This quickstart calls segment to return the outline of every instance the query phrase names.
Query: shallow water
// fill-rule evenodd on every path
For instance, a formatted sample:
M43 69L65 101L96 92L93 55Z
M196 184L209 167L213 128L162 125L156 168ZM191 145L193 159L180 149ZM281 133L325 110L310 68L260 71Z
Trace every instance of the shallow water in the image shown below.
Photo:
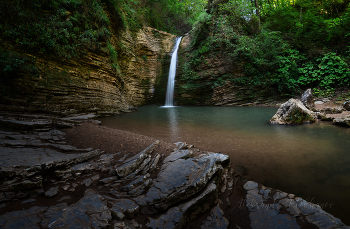
M229 155L234 165L239 164L245 166L248 170L248 177L267 186L295 194L311 202L320 204L323 209L341 219L345 223L350 225L350 219L347 219L350 211L350 128L334 126L329 123L319 122L310 125L288 126L269 125L268 121L276 112L278 108L242 107L179 107L165 108L157 106L145 106L139 108L137 112L123 114L113 117L100 118L102 125L138 133L172 142L184 141L204 150L219 152Z

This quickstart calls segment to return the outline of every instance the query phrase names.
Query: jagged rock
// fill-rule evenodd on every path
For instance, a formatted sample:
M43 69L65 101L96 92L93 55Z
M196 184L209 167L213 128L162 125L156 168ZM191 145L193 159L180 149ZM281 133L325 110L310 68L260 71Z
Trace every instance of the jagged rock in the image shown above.
M40 225L45 228L68 227L73 225L77 228L104 228L109 225L112 218L111 213L101 199L102 197L98 195L95 191L87 189L85 193L84 197L75 204L68 206L64 203L49 208L47 212L43 215L43 219Z
M166 229L171 228L182 228L188 218L189 220L191 216L194 212L198 213L196 214L204 212L217 200L217 196L218 190L216 185L214 181L211 181L204 190L201 191L199 195L176 207L170 208L167 212L156 219L150 218L150 222L147 225L147 227L152 228L156 228L160 229L162 228Z
M229 221L224 217L223 216L224 212L220 209L218 205L212 209L210 214L201 226L201 229L225 229L228 227L229 223Z
M340 118L336 118L333 120L333 124L338 125L349 127L350 127L350 116L347 116L345 117Z
M247 191L258 188L258 183L257 183L253 181L248 181L244 184L243 188L247 190Z
M140 153L132 157L125 161L125 163L121 166L115 169L116 172L119 177L124 177L134 172L147 157L152 153L155 146L156 145L160 142L158 141L156 141Z
M32 203L36 201L36 199L29 199L27 200L26 200L20 203L24 204L27 203Z
M141 176L138 178L134 180L127 185L120 188L121 191L124 192L128 192L135 188L135 187L139 186L145 182L150 175L149 174L145 174L147 175Z
M134 218L138 213L139 215L140 210L139 206L133 201L128 199L117 199L119 200L115 200L113 205L111 209L112 212L115 212L112 214L119 214L120 216L120 212L125 215L126 218Z
M277 190L275 195L273 197L273 204L267 202L271 197L268 195L273 191L269 188L263 187L260 189L256 182L248 181L243 187L248 190L245 203L249 211L250 225L252 229L263 228L288 228L292 229L300 227L296 220L298 218L305 218L307 222L314 224L320 228L348 228L338 219L327 213L319 206L308 202L299 197L295 198L293 194L288 194ZM280 211L283 207L289 214L282 213Z
M152 183L152 179L148 178L150 179L146 179L142 184L128 192L129 195L134 196L140 195L144 192L146 188L150 186Z
M347 101L342 104L342 108L347 111L350 111L350 102L348 101Z
M222 165L229 161L229 157L225 155L213 153L209 153L208 155L203 155L197 158L179 159L163 164L160 173L149 190L146 195L146 200L148 204L155 206L156 209L166 209L171 205L187 198L201 190L218 170L223 170Z
M42 207L34 206L28 210L16 211L5 213L6 214L0 216L0 228L7 229L28 228L39 228L39 224L41 220L41 219L38 215L38 214L43 212L48 208L46 207Z
M295 124L310 123L315 122L316 116L313 112L309 110L302 104L300 100L294 99L290 99L285 103L281 105L281 106L276 113L272 118L270 121L271 124Z
M302 95L301 97L301 101L306 108L311 110L314 109L315 105L314 107L314 102L311 89L307 89Z
M86 179L81 182L87 187L91 185L93 181L89 178Z
M183 215L179 208L178 207L174 207L170 209L169 208L168 212L157 219L150 219L150 221L151 222L147 223L147 228L158 229L174 229L181 228L181 227L183 224L184 220Z
M105 184L110 183L119 179L118 178L117 176L112 176L114 177L103 178L105 179L99 180L100 183L104 183Z
M48 197L52 197L58 194L59 192L58 187L59 189L58 185L57 187L53 187L49 189L49 190L45 192L45 196Z

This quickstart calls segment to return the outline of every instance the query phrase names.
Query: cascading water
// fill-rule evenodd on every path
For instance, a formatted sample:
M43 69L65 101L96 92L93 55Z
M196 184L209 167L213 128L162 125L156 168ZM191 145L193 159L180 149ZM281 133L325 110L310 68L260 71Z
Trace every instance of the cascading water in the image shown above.
M174 51L172 55L170 67L169 72L166 97L165 106L163 107L173 107L173 102L174 88L176 71L177 57L178 48L181 41L182 37L180 37L176 39L176 42Z

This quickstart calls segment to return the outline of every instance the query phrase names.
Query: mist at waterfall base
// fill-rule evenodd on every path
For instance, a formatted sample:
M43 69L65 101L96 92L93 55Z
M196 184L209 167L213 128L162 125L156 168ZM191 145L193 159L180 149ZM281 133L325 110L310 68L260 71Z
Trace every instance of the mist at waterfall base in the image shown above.
M278 108L246 107L172 107L165 109L158 106L144 106L138 108L138 111L111 117L100 118L102 125L141 134L175 143L179 141L184 141L200 149L229 155L234 166L238 164L247 168L248 172L247 178L252 179L266 186L281 190L301 197L313 203L317 203L324 207L324 210L341 219L345 223L349 225L350 187L350 129L332 125L326 122L318 122L309 125L287 126L270 125L268 121L276 112Z
M165 106L162 106L166 108L173 107L173 100L174 90L175 80L177 61L177 56L178 50L182 37L178 37L177 39L176 37L176 44L175 42L174 50L172 54L171 63L170 65L168 79L166 97Z

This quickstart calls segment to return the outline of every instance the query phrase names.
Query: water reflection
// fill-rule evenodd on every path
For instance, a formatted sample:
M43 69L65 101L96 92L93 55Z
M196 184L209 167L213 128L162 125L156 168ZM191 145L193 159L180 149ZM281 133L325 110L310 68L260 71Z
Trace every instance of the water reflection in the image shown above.
M178 120L178 116L176 107L169 107L168 109L167 107L167 112L168 118L170 138L173 141L171 142L176 142L179 138L179 133Z

